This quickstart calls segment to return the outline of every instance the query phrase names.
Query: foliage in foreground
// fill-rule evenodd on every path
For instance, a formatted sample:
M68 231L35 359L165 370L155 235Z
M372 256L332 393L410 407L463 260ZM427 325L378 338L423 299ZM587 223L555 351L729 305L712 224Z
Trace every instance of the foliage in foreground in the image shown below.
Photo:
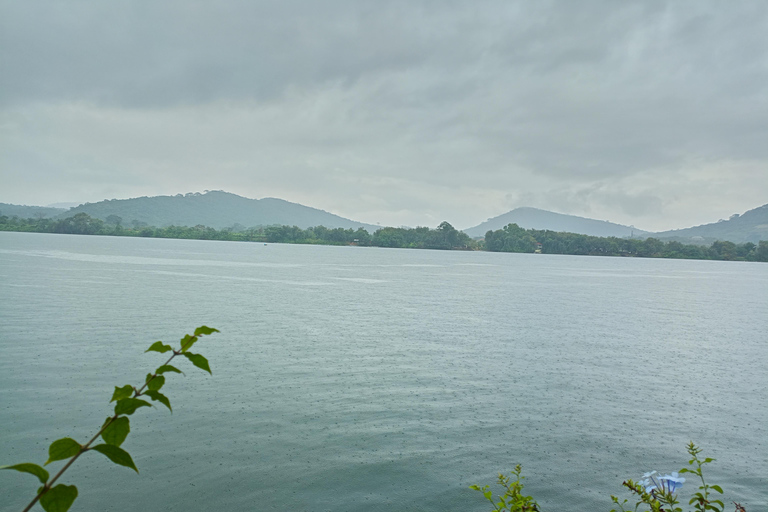
M128 417L141 407L151 407L152 404L138 397L146 397L163 404L172 412L170 401L160 390L165 383L165 373L183 373L169 363L178 355L186 357L194 366L211 373L207 358L188 351L200 337L220 331L206 326L199 326L192 335L186 334L180 341L180 346L177 350L161 341L154 342L145 352L172 353L171 357L152 373L147 374L144 384L140 387L129 385L116 388L109 403L116 402L113 415L107 418L96 435L83 445L71 438L64 438L54 441L49 447L49 456L44 465L63 460L69 460L52 479L47 470L37 464L25 463L0 467L0 469L8 469L30 474L38 478L43 485L39 487L35 496L22 512L30 510L38 501L46 512L67 512L78 495L77 486L60 484L53 486L61 475L86 451L95 451L104 455L114 463L138 471L129 453L121 447L130 431L130 422ZM104 442L93 446L100 436Z
M688 463L690 467L682 469L677 473L661 475L654 471L646 473L636 482L630 479L622 483L635 497L636 501L633 507L628 499L621 501L615 496L610 497L617 507L610 512L683 512L683 508L679 507L678 495L677 491L683 487L685 478L679 476L680 473L690 473L700 478L701 484L688 502L698 512L724 512L724 503L719 499L715 499L714 493L723 494L721 486L706 484L702 470L703 466L716 460L711 458L700 459L701 449L690 442L686 449L691 457ZM498 474L498 484L504 489L504 493L495 498L488 485L481 487L474 485L470 486L471 489L481 492L491 504L494 512L542 512L538 503L530 496L523 494L522 467L518 464L509 476ZM745 508L737 503L733 503L736 507L735 512L746 512Z
M471 489L481 492L484 496L493 506L493 512L500 512L504 511L515 512L541 512L537 503L531 496L525 496L522 492L524 486L521 481L526 477L521 476L522 468L518 463L512 473L516 480L511 481L511 477L506 476L500 473L496 482L505 490L505 494L497 496L498 501L493 498L493 494L488 485L481 487L474 485L470 486Z
M145 352L173 353L168 360L146 376L144 384L140 387L129 385L115 388L110 402L116 402L113 415L107 418L97 433L83 446L70 437L54 441L49 447L49 456L44 466L56 461L68 460L52 479L47 470L35 463L24 463L0 467L34 475L43 484L23 512L29 511L38 501L46 512L67 512L79 494L76 486L62 484L54 485L66 470L86 451L98 451L115 463L138 471L129 453L120 447L130 432L129 416L140 408L153 405L139 397L144 396L163 404L172 412L170 401L160 390L165 383L165 373L184 373L169 363L177 356L184 356L195 366L211 373L207 358L188 351L202 337L220 331L206 326L199 326L192 335L187 334L182 338L178 350L160 341L152 344ZM636 501L633 508L628 499L621 501L615 496L610 496L616 507L610 512L684 512L679 504L677 491L682 488L685 478L680 477L679 473L692 473L702 482L689 501L696 512L724 512L725 504L713 493L724 494L721 486L708 484L704 479L703 467L716 459L698 457L702 450L690 442L687 449L690 456L689 467L667 475L661 475L654 471L645 474L636 482L630 479L622 483L635 497ZM498 474L498 483L505 491L495 499L488 485L481 487L473 484L470 488L479 492L491 503L494 512L543 512L534 498L523 493L524 486L521 466L517 465L509 476ZM736 512L746 512L746 508L734 502ZM104 443L92 446L101 437Z

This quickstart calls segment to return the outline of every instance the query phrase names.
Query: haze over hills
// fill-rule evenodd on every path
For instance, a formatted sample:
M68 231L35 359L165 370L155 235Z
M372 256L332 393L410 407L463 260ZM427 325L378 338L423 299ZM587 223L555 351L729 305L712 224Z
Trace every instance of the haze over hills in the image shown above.
M184 195L144 197L119 200L115 199L83 204L69 210L61 217L68 217L82 212L105 221L111 216L120 217L123 225L127 227L144 224L152 226L163 227L172 225L181 226L191 226L202 225L219 229L239 224L242 228L273 225L282 225L297 226L303 229L320 225L330 228L356 229L362 227L371 232L380 227L348 219L317 209L275 198L251 199L222 191L209 191L205 193L189 193Z
M736 243L744 243L748 242L757 243L761 240L768 240L768 204L748 211L741 215L733 215L730 219L717 222L683 229L666 231L653 234L653 237L661 239L673 238L681 242L698 243L707 243L717 240L730 241Z
M78 206L83 203L73 202L59 202L55 203L46 205L47 207L67 210L74 207Z
M145 225L163 227L171 225L184 226L204 225L218 229L234 226L238 229L272 225L295 225L303 229L314 226L333 228L355 229L362 227L372 233L381 227L351 220L317 209L275 198L251 199L221 191L211 191L204 193L195 193L101 201L97 203L87 203L69 209L52 207L28 206L0 203L0 215L23 218L66 218L82 212L105 221L111 216L119 217L123 226L130 227ZM511 222L527 229L547 230L605 237L624 237L672 239L685 243L706 244L719 240L741 243L768 240L768 204L739 215L734 215L729 220L683 229L654 233L619 224L527 207L518 208L463 231L471 237L483 237L488 230L499 230Z
M15 216L21 218L50 218L55 217L66 212L67 208L18 205L13 204L0 203L0 215L11 217Z
M569 232L587 235L605 237L645 237L651 235L651 233L628 226L587 218L557 213L530 207L520 207L499 216L490 219L476 226L462 230L472 238L483 237L487 231L501 229L510 223L514 223L523 228L528 229L547 230L559 232Z

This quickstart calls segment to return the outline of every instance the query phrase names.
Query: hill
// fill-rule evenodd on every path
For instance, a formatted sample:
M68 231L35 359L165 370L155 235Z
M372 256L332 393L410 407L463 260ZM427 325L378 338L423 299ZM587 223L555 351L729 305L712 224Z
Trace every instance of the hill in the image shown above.
M15 216L23 219L30 218L50 218L55 217L67 211L66 208L31 206L17 205L12 204L0 203L0 215L4 216L13 217Z
M115 221L114 216L119 217L125 227L144 225L163 227L172 225L181 226L191 226L202 225L220 229L238 224L243 228L260 226L277 225L297 226L303 229L313 226L324 226L330 228L356 229L362 226L371 233L380 227L351 220L317 209L275 198L251 199L221 191L211 191L204 193L189 193L184 195L144 197L120 200L107 200L96 203L86 203L69 210L59 217L69 217L82 212L108 222Z
M682 229L663 232L652 234L653 237L663 239L671 238L686 243L697 243L702 240L707 241L713 240L728 241L735 243L744 243L748 242L757 243L762 240L768 240L768 204L748 211L741 215L735 214L728 220Z
M587 235L605 237L645 237L651 233L631 227L604 221L557 213L529 207L520 207L499 216L490 219L474 227L463 230L468 235L475 238L484 236L487 231L501 229L510 223L514 223L523 228L527 229L548 230L558 232L568 232Z

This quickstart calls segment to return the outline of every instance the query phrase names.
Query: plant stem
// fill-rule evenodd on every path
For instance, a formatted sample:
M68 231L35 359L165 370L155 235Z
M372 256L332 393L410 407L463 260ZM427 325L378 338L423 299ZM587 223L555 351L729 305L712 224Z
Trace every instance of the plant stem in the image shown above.
M86 444L81 446L81 450L68 461L61 469L50 481L45 483L41 492L37 494L33 500L24 508L22 512L28 512L39 500L42 496L50 490L59 477L73 464L80 455L89 450L91 444L95 442L105 429L115 421L119 417L115 414L101 428ZM155 372L145 383L140 389L136 390L134 397L140 396L142 391L146 388L150 381L158 375ZM179 351L173 350L172 356L165 362L163 366L169 364L172 359L183 352L185 347Z
M28 512L35 504L53 485L56 481L75 461L81 454L88 450L90 446L101 434L117 417L117 415L112 416L89 442L82 446L80 451L68 461L56 475L48 482L44 486L43 491L36 495L32 502L21 512Z

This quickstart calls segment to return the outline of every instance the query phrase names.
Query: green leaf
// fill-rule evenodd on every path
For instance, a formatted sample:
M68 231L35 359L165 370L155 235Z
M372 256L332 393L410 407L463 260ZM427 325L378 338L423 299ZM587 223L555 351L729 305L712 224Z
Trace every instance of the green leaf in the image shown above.
M119 446L123 443L130 431L130 423L128 417L122 416L112 421L112 423L102 432L101 436L106 443L115 446Z
M184 353L192 347L197 340L198 342L198 336L191 336L187 334L180 340L181 352Z
M151 406L151 404L143 400L135 398L125 398L117 401L115 408L115 414L119 416L120 415L130 415L134 413L138 408L146 406Z
M144 394L148 396L155 401L159 401L165 405L172 413L172 410L169 399L164 395L158 391L154 390L147 390Z
M81 449L81 445L71 438L62 438L52 443L49 447L49 458L45 465L46 465L54 461L71 458L79 453Z
M124 466L132 469L139 473L130 455L123 449L113 445L105 444L101 444L92 447L90 450L94 450L103 454L116 464Z
M31 474L35 476L39 479L41 483L45 484L49 477L49 473L43 468L35 464L31 463L22 463L11 466L0 466L0 470L5 469L9 469Z
M204 370L208 372L212 375L208 362L206 358L199 354L193 354L188 352L184 352L183 355L192 362L193 365Z
M122 387L116 387L110 402L118 400L129 397L133 394L134 390L131 385L126 385Z
M166 344L163 344L162 341L158 341L154 343L144 352L154 351L160 353L164 353L172 350L172 347Z
M153 391L157 391L162 388L165 382L165 377L158 375L153 378L147 382L147 386L148 390ZM149 374L148 377L152 377Z
M183 374L183 372L173 366L169 365L163 365L158 368L157 369L155 373L159 375L160 375L167 372L173 372Z
M59 484L49 490L39 498L40 504L46 512L66 512L71 506L74 501L78 496L78 492L76 486L68 486L63 484Z
M214 328L212 328L208 327L204 325L199 327L194 331L194 336L207 335L209 335L215 332L220 332L220 331Z
M710 488L716 491L721 494L723 494L723 492L722 488L718 485L711 485Z

